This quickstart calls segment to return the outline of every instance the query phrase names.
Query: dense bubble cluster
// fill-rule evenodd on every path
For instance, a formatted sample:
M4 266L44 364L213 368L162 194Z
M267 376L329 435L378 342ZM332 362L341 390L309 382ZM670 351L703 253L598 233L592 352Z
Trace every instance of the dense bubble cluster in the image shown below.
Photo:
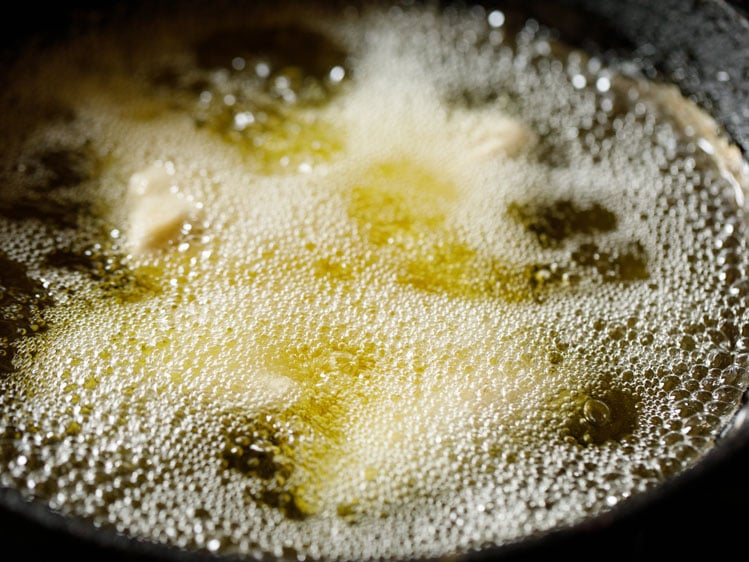
M65 514L148 541L218 554L309 559L411 559L450 555L513 542L597 515L687 469L713 446L749 388L749 336L744 161L712 120L671 86L645 81L631 65L610 63L561 44L535 21L494 9L403 4L330 10L311 6L216 10L198 5L164 17L137 16L126 25L83 33L51 50L31 49L6 69L9 87L0 94L0 123L5 131L0 147L0 483ZM190 212L163 215L171 204Z

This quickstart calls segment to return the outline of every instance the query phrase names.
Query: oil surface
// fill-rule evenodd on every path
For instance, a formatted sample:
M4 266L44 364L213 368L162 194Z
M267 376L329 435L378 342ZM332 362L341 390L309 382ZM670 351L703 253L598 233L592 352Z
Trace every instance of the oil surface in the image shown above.
M0 482L67 514L150 541L222 554L327 559L412 559L454 554L509 543L605 512L689 467L711 448L749 385L749 338L744 163L710 119L671 87L646 81L630 67L606 67L600 60L560 44L534 21L483 8L411 6L405 4L331 11L306 5L263 11L193 7L158 19L141 14L114 29L93 29L51 49L29 49L8 71L8 88L0 98L0 148ZM157 242L135 246L136 214L146 212L139 228L163 222ZM189 209L172 224L158 214L160 200ZM132 182L137 176L161 198L146 208Z

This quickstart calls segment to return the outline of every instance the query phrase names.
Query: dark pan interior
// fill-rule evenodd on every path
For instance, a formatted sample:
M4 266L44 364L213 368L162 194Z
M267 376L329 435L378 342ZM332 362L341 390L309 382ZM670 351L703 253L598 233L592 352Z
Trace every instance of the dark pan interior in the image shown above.
M652 76L675 82L718 119L746 154L749 149L749 24L747 3L714 0L570 0L488 2L486 6L515 6L527 10L542 23L559 30L561 38L597 52L603 57L632 60L646 68ZM624 502L611 513L574 528L567 529L515 545L489 550L470 557L477 560L540 560L568 556L575 560L600 560L643 561L667 559L693 560L702 555L717 559L741 559L746 550L747 517L749 513L749 407L745 400L744 409L714 452L692 470L652 493ZM210 560L215 558L139 543L54 514L41 505L25 503L13 490L0 490L0 558L10 560L13 551L20 560L72 556L74 560L148 561L167 560ZM90 2L61 2L48 7L32 3L21 7L17 16L6 15L0 25L5 46L12 51L13 43L34 30L53 35L66 34L71 8L86 9L108 3Z

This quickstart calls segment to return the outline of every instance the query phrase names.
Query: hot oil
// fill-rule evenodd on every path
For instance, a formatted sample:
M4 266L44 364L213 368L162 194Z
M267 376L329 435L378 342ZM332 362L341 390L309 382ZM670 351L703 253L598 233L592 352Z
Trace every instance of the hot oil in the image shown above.
M1 97L3 126L20 134L3 139L0 239L2 243L0 481L63 512L146 540L219 553L337 559L434 557L514 541L599 514L689 467L710 449L747 389L746 260L742 162L711 120L672 89L559 44L535 22L477 8L350 8L339 14L309 7L220 15L197 8L163 18L135 20L139 29L95 30L51 51L26 52L11 72L13 91ZM155 242L134 244L139 196L183 210L172 222L151 216L162 228Z

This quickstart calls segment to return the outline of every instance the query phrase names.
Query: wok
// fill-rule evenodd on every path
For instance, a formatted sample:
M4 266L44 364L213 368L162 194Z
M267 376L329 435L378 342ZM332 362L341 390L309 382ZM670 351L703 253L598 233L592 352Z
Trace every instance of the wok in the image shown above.
M543 24L557 30L563 40L598 53L603 59L632 60L654 78L675 83L717 119L745 154L749 148L749 4L717 0L551 0L524 2L485 2L486 7L520 6ZM716 447L694 467L656 489L623 502L608 513L578 524L513 544L495 547L466 557L471 560L530 560L569 556L576 560L610 560L635 561L706 557L713 559L739 559L746 555L749 507L749 396L745 393L743 407ZM213 560L214 556L179 551L167 547L139 542L75 519L64 517L38 503L26 502L13 489L0 489L0 556L8 561L11 552L24 559L73 556L75 560L119 560L140 561ZM118 12L105 2L61 2L48 7L32 2L20 7L15 15L6 14L2 23L4 55L12 54L15 43L36 32L46 39L66 34L75 18L106 17Z

